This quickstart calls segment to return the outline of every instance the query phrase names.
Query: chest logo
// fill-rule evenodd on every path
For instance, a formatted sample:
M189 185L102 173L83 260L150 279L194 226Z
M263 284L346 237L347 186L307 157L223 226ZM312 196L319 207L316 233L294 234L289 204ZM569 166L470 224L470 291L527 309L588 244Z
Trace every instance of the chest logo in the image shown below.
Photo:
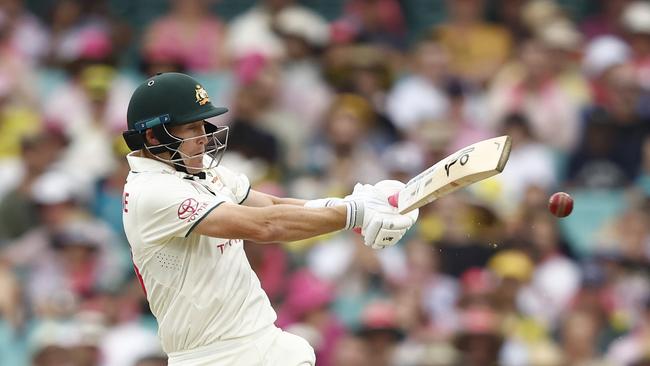
M197 210L198 208L198 201L192 198L188 198L183 201L179 206L177 211L178 217L179 219L183 220L188 218L194 214Z

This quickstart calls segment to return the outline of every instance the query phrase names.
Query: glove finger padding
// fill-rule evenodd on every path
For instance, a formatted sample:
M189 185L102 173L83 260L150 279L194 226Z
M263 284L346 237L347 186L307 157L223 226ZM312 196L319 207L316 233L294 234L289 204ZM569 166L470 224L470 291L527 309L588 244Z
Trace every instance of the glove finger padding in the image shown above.
M397 230L381 229L378 234L374 242L370 246L374 249L383 249L387 247L395 245L404 235L406 232L406 230Z
M390 196L398 192L405 187L405 184L397 180L383 180L375 184L375 187L382 191L386 196Z
M392 214L376 214L364 228L362 232L365 245L377 249L394 245L399 241L414 222L412 218L408 216Z

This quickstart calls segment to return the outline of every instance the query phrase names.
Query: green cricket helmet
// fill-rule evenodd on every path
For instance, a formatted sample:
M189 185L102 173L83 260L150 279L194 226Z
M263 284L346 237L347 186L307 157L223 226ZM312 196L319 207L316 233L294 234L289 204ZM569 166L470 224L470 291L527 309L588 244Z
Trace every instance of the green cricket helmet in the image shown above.
M179 150L182 143L189 140L205 138L209 139L204 152L204 157L211 157L210 161L205 162L207 168L214 167L218 164L227 144L228 127L218 127L204 120L227 112L227 108L213 106L206 91L197 80L185 74L172 72L159 74L148 79L135 90L129 102L127 114L128 131L123 132L123 137L128 146L132 151L146 149L159 159L171 164L179 171L188 171L183 159L192 158ZM175 136L169 131L169 127L191 123L203 120L206 134L184 139ZM153 146L145 143L145 133L146 129L152 129L153 134L162 143ZM169 160L158 155L165 152L171 153Z

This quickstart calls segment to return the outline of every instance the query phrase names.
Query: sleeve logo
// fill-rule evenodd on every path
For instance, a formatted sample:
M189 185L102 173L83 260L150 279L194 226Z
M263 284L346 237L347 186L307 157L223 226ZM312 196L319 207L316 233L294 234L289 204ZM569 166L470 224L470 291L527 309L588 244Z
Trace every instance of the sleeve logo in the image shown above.
M190 217L195 213L196 213L199 205L198 201L192 198L185 199L179 206L177 213L179 219L184 220Z

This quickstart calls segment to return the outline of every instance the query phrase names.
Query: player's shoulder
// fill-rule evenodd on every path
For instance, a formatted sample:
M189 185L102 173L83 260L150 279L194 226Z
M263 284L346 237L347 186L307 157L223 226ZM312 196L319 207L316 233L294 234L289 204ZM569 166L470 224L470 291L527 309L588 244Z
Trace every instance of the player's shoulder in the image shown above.
M131 171L127 178L126 184L134 187L141 186L147 186L163 184L171 184L173 185L182 184L183 179L179 176L173 173L164 171L160 172L135 172Z
M159 199L171 192L176 192L191 189L191 186L182 178L174 174L163 172L143 172L141 173L130 173L124 188L125 192L142 197L149 197L152 199Z

